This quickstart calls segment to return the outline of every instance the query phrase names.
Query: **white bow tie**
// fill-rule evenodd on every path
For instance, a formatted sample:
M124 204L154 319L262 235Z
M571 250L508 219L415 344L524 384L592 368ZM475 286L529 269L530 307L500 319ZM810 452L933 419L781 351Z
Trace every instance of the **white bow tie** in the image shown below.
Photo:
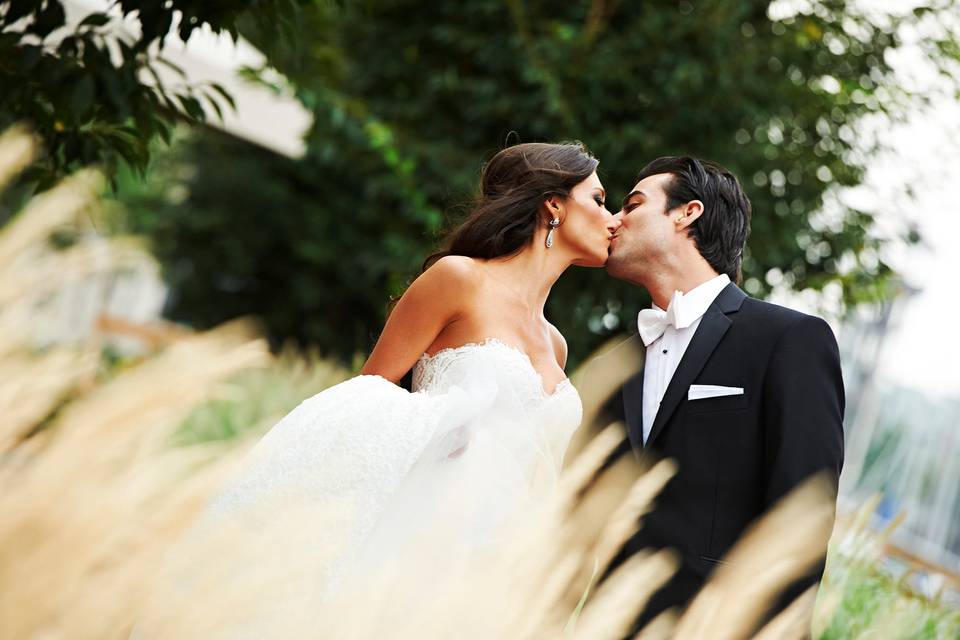
M641 310L638 315L638 331L646 347L662 336L668 326L673 326L677 329L683 329L688 327L697 319L686 317L683 313L683 293L676 290L665 312L657 307Z

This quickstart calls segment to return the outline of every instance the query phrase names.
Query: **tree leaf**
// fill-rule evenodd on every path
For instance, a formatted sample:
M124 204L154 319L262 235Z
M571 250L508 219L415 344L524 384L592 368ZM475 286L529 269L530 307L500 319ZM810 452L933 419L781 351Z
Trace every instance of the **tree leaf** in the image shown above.
M65 25L65 13L62 5L56 0L50 0L46 3L45 8L36 13L33 23L27 28L30 32L34 33L43 39L53 31Z
M176 96L187 115L196 120L201 122L205 120L205 113L199 101L191 95L181 94Z
M155 62L163 65L175 72L178 75L183 78L187 78L187 73L183 68L166 58L162 56L155 57Z
M210 84L210 87L226 100L227 102L234 111L236 111L237 107L234 99L228 91L219 83L214 82Z
M88 15L79 23L78 27L100 27L110 23L110 17L104 13L96 12Z
M223 112L216 97L208 93L203 93L204 97L211 106L211 107L216 113L220 122L223 123Z
M36 10L38 4L33 0L12 0L7 3L6 10L0 14L0 25L4 26L11 25Z

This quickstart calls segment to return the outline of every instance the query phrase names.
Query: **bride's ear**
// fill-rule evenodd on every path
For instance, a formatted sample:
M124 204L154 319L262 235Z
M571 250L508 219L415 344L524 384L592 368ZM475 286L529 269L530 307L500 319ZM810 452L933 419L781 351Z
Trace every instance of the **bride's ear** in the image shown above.
M555 196L550 196L545 200L543 207L546 214L546 224L555 219L562 219L563 205L559 197Z

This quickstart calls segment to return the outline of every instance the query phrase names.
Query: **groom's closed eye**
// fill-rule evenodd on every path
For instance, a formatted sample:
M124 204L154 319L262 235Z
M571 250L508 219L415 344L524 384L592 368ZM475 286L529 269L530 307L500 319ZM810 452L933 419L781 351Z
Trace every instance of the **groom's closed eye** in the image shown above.
M627 195L622 202L621 209L627 212L640 205L644 199L644 195L642 191L634 191Z

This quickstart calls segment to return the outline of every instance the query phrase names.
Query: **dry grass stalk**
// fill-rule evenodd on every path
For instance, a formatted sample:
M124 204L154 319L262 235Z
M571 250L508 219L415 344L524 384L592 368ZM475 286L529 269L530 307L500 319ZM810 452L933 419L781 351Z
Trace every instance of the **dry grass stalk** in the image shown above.
M810 636L811 630L811 622L817 597L817 589L812 587L794 601L785 609L769 622L754 636L753 640L801 640Z
M586 640L596 638L622 638L630 629L634 620L651 596L671 578L678 566L678 561L670 551L661 551L654 553L639 553L629 559L601 585L596 596L586 609L576 627L574 638Z
M0 191L6 188L10 181L27 167L36 158L37 148L37 142L26 127L22 125L17 125L0 133Z
M0 616L13 637L27 637L64 617L72 637L112 637L129 628L140 606L147 578L157 572L166 546L192 519L230 468L228 456L207 467L196 468L208 452L173 452L162 446L176 420L219 378L264 359L263 345L242 343L229 350L219 337L206 344L187 344L94 391L67 407L51 428L52 436L44 448L16 466L0 466L0 483L6 489L0 497L0 509L17 517L0 522L0 588L7 595L0 603Z
M7 515L0 523L0 636L14 638L49 637L94 638L123 637L142 603L139 598L148 579L160 565L163 550L191 519L229 468L230 456L220 456L217 465L200 466L216 454L207 447L171 453L165 441L178 418L227 374L267 362L265 343L241 322L198 337L97 388L93 382L100 351L86 347L33 352L29 343L31 313L38 295L63 287L68 276L117 266L130 251L125 243L104 243L92 249L81 245L63 253L49 250L46 238L94 206L101 179L94 173L84 171L34 199L0 234L0 288L4 292L0 316L0 408L5 419L0 427L0 511ZM0 140L0 175L5 181L31 161L34 143L23 132L7 133ZM34 432L64 402L64 406L39 434Z
M834 510L829 482L819 476L805 483L747 531L695 598L678 624L675 635L679 638L715 638L719 640L745 637L754 628L781 590L808 571L820 560L833 526Z
M0 238L0 272L9 275L9 268L17 266L17 262L30 254L44 251L47 240L52 232L78 220L81 214L90 210L98 200L98 195L104 186L101 174L91 170L82 170L66 178L49 191L40 194L31 199L24 209L6 225Z
M636 529L640 517L650 509L654 499L666 484L676 473L676 464L670 460L662 460L637 480L631 489L626 498L608 520L595 549L595 554L599 559L601 566L607 566L618 551Z
M639 337L635 336L627 339L614 338L603 345L576 370L570 377L581 394L583 406L583 427L575 433L569 447L569 457L576 457L594 436L598 417L607 401L642 364L644 359L644 352Z
M21 353L4 357L0 362L0 379L7 381L0 388L0 415L5 416L0 426L0 454L11 450L30 434L62 403L81 385L91 383L98 367L100 354L98 350L54 349L40 354Z
M634 640L666 640L673 637L673 632L676 626L678 618L678 613L673 609L668 609L657 616L634 636Z
M0 282L0 304L7 305L18 299L38 300L92 274L116 272L123 269L139 265L150 259L138 243L130 242L91 243L82 241L63 251L43 250L29 253L29 264L18 261L15 272Z

